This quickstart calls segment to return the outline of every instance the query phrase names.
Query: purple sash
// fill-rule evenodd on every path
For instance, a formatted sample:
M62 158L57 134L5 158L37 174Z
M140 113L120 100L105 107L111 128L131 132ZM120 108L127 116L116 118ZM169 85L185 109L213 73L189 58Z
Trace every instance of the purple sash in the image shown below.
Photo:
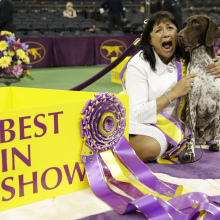
M154 126L158 128L162 131L166 138L168 142L172 144L173 147L168 151L164 153L161 157L162 159L166 159L175 164L177 164L172 158L182 151L185 147L186 141L189 136L191 133L190 129L186 126L184 122L181 120L185 105L185 97L179 97L177 100L177 105L176 112L179 118L178 122L172 118L161 111L159 115L163 116L162 126L160 126L161 121L158 119L156 124L151 124ZM178 75L178 81L182 79L185 75L186 71L186 66L182 63L178 57L176 59L177 63ZM178 127L178 133L179 131L182 135L182 139L181 140L177 138L175 140L175 134L169 135L167 131L167 129L172 129L171 124L176 125L174 126ZM127 66L131 58L130 58L122 70L120 74L120 77L123 88L126 92L126 87L124 82L125 78L125 72L127 68ZM165 121L169 126L164 126Z

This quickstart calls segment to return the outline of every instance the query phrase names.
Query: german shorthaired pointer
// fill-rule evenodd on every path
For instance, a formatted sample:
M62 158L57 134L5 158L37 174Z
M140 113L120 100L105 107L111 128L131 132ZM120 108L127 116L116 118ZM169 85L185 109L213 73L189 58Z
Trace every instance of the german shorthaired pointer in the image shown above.
M214 53L213 45L220 37L220 29L211 19L206 16L200 15L196 15L187 19L183 25L184 27L177 35L179 44L182 48L186 46L190 48L190 61L187 68L187 75L191 73L195 73L198 75L194 79L194 83L192 88L188 95L188 105L187 109L188 117L188 123L192 133L187 144L186 151L181 160L182 163L189 163L195 161L195 152L194 150L195 144L205 144L208 142L213 141L209 148L212 151L220 151L220 118L219 120L220 112L220 80L212 76L207 73L207 66L213 63Z

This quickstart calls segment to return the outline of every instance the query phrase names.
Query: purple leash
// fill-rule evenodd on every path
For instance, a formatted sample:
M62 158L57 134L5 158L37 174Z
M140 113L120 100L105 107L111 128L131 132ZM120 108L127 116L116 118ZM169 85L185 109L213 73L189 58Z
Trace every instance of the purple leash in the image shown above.
M114 68L128 56L134 49L134 48L138 46L140 42L140 38L137 38L118 58L102 70L98 73L84 82L68 90L79 91L87 87L105 75Z

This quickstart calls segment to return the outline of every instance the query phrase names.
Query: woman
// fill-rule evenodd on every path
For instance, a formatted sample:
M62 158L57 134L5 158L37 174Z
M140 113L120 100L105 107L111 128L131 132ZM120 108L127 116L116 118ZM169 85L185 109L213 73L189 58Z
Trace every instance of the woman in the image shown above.
M164 134L158 127L150 125L157 123L157 114L162 111L167 115L177 119L174 111L178 97L184 97L191 89L191 84L196 76L196 74L191 74L178 81L177 76L178 72L177 63L178 58L183 58L186 65L189 59L189 55L184 49L179 47L177 43L177 34L179 30L177 22L171 13L163 11L159 11L152 15L148 21L143 33L140 48L141 49L128 63L125 82L127 94L129 95L129 124L130 144L140 159L145 162L156 159L166 152L169 146L169 144ZM220 77L220 60L216 59L216 63L209 66L208 71L216 77Z
M77 17L76 11L73 9L73 4L70 2L69 1L66 5L66 9L67 10L63 11L63 16L65 17L72 18Z

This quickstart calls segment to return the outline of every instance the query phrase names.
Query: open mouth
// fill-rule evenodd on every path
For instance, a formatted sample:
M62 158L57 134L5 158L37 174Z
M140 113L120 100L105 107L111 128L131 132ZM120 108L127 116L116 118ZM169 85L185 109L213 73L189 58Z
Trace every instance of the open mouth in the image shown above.
M167 41L162 43L163 48L167 51L170 51L172 48L172 42L171 41Z

